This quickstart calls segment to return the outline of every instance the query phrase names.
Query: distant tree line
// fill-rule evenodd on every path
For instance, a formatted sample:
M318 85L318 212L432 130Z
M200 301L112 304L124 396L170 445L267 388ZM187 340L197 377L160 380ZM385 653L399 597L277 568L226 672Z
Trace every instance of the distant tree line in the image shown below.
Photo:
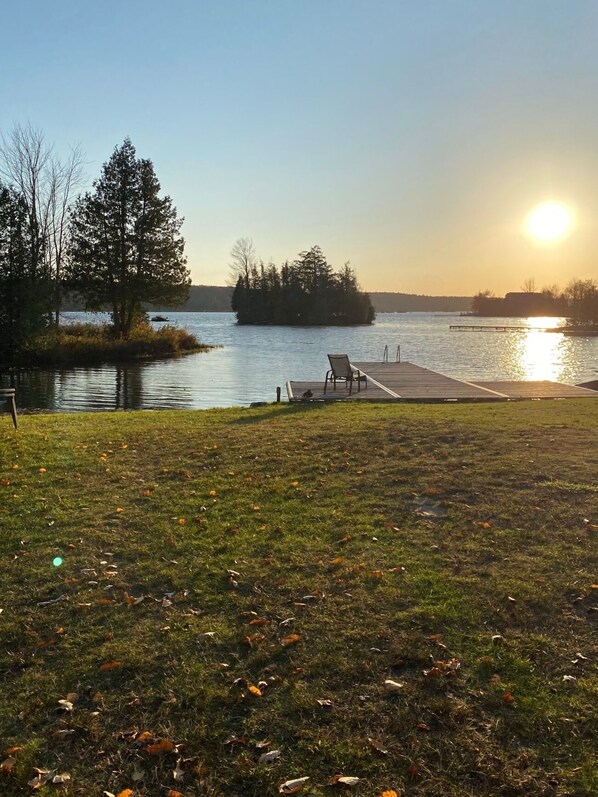
M186 299L190 278L184 255L184 240L180 233L181 223L169 196L160 196L160 187L151 160L138 158L129 139L116 148L90 191L80 196L75 195L82 184L82 154L75 148L66 160L60 160L46 143L41 132L30 127L16 126L9 135L0 137L0 356L4 363L14 359L20 350L45 331L58 326L64 295L76 296L87 310L110 310L114 337L126 338L139 319L145 317L144 305L162 300L176 305Z
M233 248L231 268L234 284L231 306L240 324L321 325L347 325L370 324L374 320L375 314L369 295L359 289L355 273L348 263L339 271L334 272L318 245L301 253L295 261L283 263L279 268L272 263L267 265L258 261L250 239L239 239Z
M508 293L503 298L497 297L488 290L480 292L473 297L471 308L472 313L479 316L492 317L565 316L571 326L598 325L598 282L591 279L583 280L575 279L562 291L556 286L545 288L541 291L527 290Z

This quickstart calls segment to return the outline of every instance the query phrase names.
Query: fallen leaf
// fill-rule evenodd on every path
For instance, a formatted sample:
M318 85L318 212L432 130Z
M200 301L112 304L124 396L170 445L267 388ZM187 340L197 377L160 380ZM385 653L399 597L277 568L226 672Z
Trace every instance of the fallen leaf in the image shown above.
M125 604L130 606L137 605L144 601L145 596L135 597L130 595L125 590L123 600Z
M258 762L259 764L266 763L270 763L278 759L281 755L281 750L273 750L272 751L266 752L260 755Z
M33 767L35 774L35 777L27 783L32 789L36 790L40 788L52 778L54 774L54 771L46 770Z
M132 797L133 794L134 796L134 791L128 788L123 790L116 795L116 797Z
M110 661L100 665L100 670L106 671L109 670L121 667L123 662L119 661Z
M396 791L391 789L392 790L385 790L385 791L381 793L380 797L398 797L398 795Z
M256 696L262 696L262 692L257 686L251 685L248 688L248 689L250 693Z
M14 746L5 750L5 754L9 756L11 756L23 749L23 746Z
M4 773L10 773L12 769L16 763L16 758L10 756L0 763L0 770Z
M46 601L38 602L37 605L41 607L56 604L56 603L68 600L68 596L64 594L56 598Z
M136 741L143 743L147 742L154 738L152 733L148 731L143 731L137 736Z
M332 700L328 699L317 699L317 702L319 706L323 709L328 710L332 710L334 706L334 704Z
M55 730L52 734L53 737L59 740L66 740L71 738L75 733L75 729L58 729L60 730Z
M361 779L359 777L335 775L328 781L328 785L338 785L338 784L351 787L355 786L359 783Z
M286 781L279 786L279 793L286 794L292 794L301 790L303 786L310 778L308 777L302 777Z
M67 783L72 779L69 773L62 773L54 776L51 780L52 784L59 785Z
M167 794L167 797L184 797L184 795L180 792L176 790L170 789Z
M149 745L145 748L148 753L152 755L158 755L171 752L175 749L175 744L169 740L163 739L158 742L154 744Z
M504 703L509 704L514 702L514 698L513 694L509 691L507 691L503 693L502 699Z
M280 643L285 647L287 647L297 643L302 637L298 634L294 633L289 635L282 638Z
M397 682L390 679L384 680L384 686L386 690L391 693L401 691L405 687L405 683Z
M180 766L182 759L178 759L176 763L175 768L173 771L173 777L176 782L180 782L184 780L185 773L181 766Z
M383 755L388 755L388 750L382 743L382 742L376 739L368 737L368 741L371 747L377 752Z

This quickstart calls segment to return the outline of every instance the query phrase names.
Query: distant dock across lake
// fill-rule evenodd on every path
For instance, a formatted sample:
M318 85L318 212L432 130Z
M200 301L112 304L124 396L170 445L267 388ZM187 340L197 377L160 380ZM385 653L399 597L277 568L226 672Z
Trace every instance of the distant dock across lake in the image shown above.
M548 381L482 381L470 382L448 376L410 362L354 362L351 367L358 369L367 376L367 389L363 384L359 390L356 382L350 395L344 383L338 383L335 391L330 383L324 393L324 378L320 382L308 381L287 381L287 393L290 402L303 401L344 401L447 402L470 401L497 401L581 398L598 399L598 391L583 387Z

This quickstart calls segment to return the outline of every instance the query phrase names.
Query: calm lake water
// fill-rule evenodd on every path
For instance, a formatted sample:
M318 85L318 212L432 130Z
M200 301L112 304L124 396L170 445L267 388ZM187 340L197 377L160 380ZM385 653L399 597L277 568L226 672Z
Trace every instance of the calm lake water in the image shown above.
M372 327L238 327L233 313L167 313L170 322L194 332L203 342L220 346L212 351L171 360L59 370L33 370L2 375L2 384L16 386L19 407L57 411L224 407L274 400L279 385L286 400L286 380L323 380L327 367L327 352L347 352L353 361L381 361L386 344L392 361L399 345L402 359L466 380L486 379L551 380L573 384L598 378L598 338L565 337L561 334L538 331L538 327L558 326L562 319L480 319L433 313L380 314ZM449 324L494 324L527 325L528 332L449 331ZM104 320L102 314L64 313L64 320Z

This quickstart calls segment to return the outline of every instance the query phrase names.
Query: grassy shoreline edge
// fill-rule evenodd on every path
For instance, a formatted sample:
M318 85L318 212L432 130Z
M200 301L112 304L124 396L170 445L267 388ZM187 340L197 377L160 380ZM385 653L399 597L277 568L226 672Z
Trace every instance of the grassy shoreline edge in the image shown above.
M25 416L16 434L5 424L0 437L0 568L1 743L10 761L0 774L1 792L9 797L26 793L36 767L71 775L60 791L67 796L133 789L135 795L274 795L288 779L308 777L302 795L330 795L335 775L361 778L354 794L377 797L385 791L420 797L475 795L590 797L598 790L595 710L598 682L591 658L596 649L596 572L598 419L592 402L572 401L505 405L269 406L249 409ZM281 752L268 763L259 758L273 749Z
M183 329L167 324L157 329L153 328L149 322L141 322L134 327L127 338L115 337L110 324L82 323L65 324L38 337L23 350L19 352L18 363L20 367L82 367L103 362L127 362L174 357L192 353L208 351L214 347L200 342L195 335Z

